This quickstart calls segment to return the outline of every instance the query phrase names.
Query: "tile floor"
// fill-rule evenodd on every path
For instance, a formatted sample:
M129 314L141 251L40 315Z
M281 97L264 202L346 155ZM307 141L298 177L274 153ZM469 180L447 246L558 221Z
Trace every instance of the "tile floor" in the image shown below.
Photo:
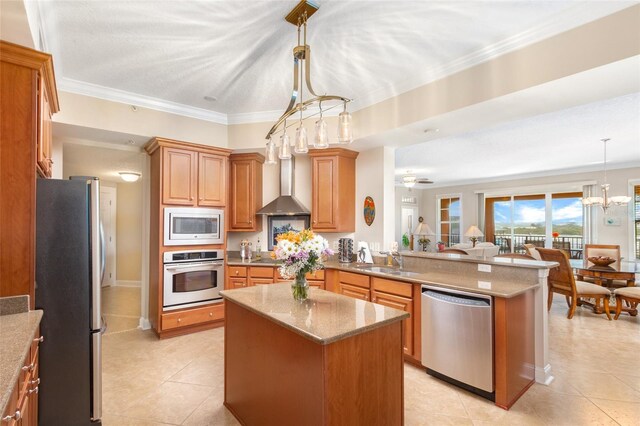
M640 317L633 318L623 314L618 321L608 321L602 316L596 316L585 308L579 308L572 320L566 319L567 308L563 298L557 296L550 317L550 358L556 379L549 387L536 384L507 412L489 402L425 374L423 370L405 364L405 424L410 425L635 425L640 425ZM223 328L160 341L151 331L136 330L108 335L104 339L103 393L104 425L237 425L238 421L223 407Z
M103 316L107 324L107 330L105 334L111 334L135 329L138 327L140 318L140 306L141 291L140 287L109 286L102 288L102 310Z

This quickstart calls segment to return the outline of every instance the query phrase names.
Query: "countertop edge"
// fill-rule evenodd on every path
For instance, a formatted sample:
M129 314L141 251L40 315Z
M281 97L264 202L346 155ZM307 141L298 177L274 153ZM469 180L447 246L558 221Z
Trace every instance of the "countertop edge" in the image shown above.
M276 318L268 315L256 309L251 306L234 299L233 296L229 297L230 296L223 291L221 293L226 302L232 302L256 314L261 317L271 321L278 325L291 331L305 338L321 345L326 345L378 328L388 325L395 322L401 321L409 317L409 313L405 313L396 317L383 320L374 324L367 325L355 330L343 333L329 338L323 339L317 336L304 331L287 323L280 321ZM312 295L314 290L312 290L309 300L312 300Z
M10 368L14 371L9 378L7 383L0 383L0 391L3 391L0 395L0 414L5 412L14 386L17 381L25 358L31 346L33 336L37 328L40 324L43 314L43 310L35 310L27 312L3 316L4 318L15 315L25 315L25 321L31 322L32 318L36 318L31 325L30 323L32 331L29 338L23 343L25 347L20 350L20 357L17 365L1 365L0 368ZM14 364L15 364L16 360L9 360Z

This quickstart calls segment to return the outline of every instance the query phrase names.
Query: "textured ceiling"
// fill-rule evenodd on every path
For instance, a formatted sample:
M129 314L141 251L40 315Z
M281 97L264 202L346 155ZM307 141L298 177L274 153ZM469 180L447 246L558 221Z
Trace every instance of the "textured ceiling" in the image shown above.
M56 58L56 76L228 114L283 110L289 98L292 82L291 52L296 40L295 27L284 21L283 17L297 1L108 1L41 1L40 7L47 47ZM569 0L531 1L371 1L319 0L320 10L310 19L308 43L313 51L312 81L317 92L339 94L362 101L384 98L408 89L407 82L424 83L451 64L532 30L556 23L567 17L588 13L606 15L631 4L627 2L596 2ZM215 102L204 101L203 96L217 97Z
M438 185L446 185L532 174L545 174L581 169L602 170L603 156L603 145L600 138L611 138L607 145L607 162L610 167L633 166L640 168L640 92L628 95L583 105L555 112L514 121L458 136L441 138L396 150L396 173L399 179L409 169L421 177L428 177Z

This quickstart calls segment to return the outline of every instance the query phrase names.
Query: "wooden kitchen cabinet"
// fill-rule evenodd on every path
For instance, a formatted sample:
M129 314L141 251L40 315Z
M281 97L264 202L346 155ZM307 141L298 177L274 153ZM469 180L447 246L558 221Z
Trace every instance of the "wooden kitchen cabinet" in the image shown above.
M268 266L266 267L249 267L249 273L248 286L262 285L266 284L270 284L274 283L274 267Z
M205 153L198 153L199 164L198 169L198 205L205 207L222 207L226 205L227 195L226 193L227 181L226 177L227 173L226 169L227 161L226 157L222 156Z
M264 156L254 153L247 154L232 154L230 157L230 166L229 183L230 189L229 212L229 231L260 231L262 228L262 217L255 214L262 206L262 171L264 160Z
M0 146L0 219L0 284L0 297L23 295L30 295L30 308L34 309L35 255L36 182L38 177L50 177L52 172L51 151L51 116L59 110L52 55L0 40Z
M243 288L248 286L247 282L247 278L235 278L231 277L227 280L228 284L225 288L230 289Z
M404 352L408 355L413 356L414 338L413 324L414 320L412 292L412 284L392 281L374 277L372 280L371 301L389 307L404 311L409 313L410 317L404 320ZM396 294L384 292L377 289L380 282L390 283L396 286L406 287L407 291L402 294ZM386 285L382 289L388 289L393 287Z
M170 337L202 330L223 325L223 319L214 311L203 316L201 309L210 308L217 305L201 306L180 310L180 321L174 320L176 311L164 311L163 295L164 273L163 257L166 251L225 249L226 238L219 244L173 246L164 246L164 213L166 208L175 206L223 209L226 218L228 197L227 189L228 158L231 153L228 149L179 141L158 137L154 137L143 147L150 157L149 180L150 217L149 254L149 321L153 329L160 338ZM224 228L221 233L225 235ZM224 287L228 286L227 280Z
M371 300L370 283L370 276L363 274L359 274L343 271L339 271L338 276L338 281L337 292L344 295L368 301Z
M42 339L38 330L35 334L30 348L25 358L24 363L17 380L11 393L5 411L2 413L3 425L10 425L33 426L38 425L38 392L40 380L39 377L39 345Z
M216 148L191 144L159 138L155 138L145 147L149 153L156 149L155 141L161 141L162 153L162 203L168 205L200 206L205 207L225 207L227 199L226 189L227 183L227 168L228 152L219 153L220 149Z
M162 194L162 199L164 204L177 205L195 205L195 199L197 192L197 157L198 153L190 150L167 147L163 148L162 159L163 163Z
M355 198L355 184L357 152L340 148L320 150L310 150L309 155L312 159L312 198L311 227L318 232L355 232L355 219L356 215Z
M223 319L224 317L224 307L222 302L217 304L200 308L188 309L180 311L166 313L162 314L162 326L163 330L168 330L176 328L201 324Z

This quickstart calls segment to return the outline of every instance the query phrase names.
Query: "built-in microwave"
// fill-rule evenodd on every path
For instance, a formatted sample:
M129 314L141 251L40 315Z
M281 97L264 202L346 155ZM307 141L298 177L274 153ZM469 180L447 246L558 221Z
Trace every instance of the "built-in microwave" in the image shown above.
M164 208L164 246L185 245L223 244L224 222L224 211L220 209L200 208Z

